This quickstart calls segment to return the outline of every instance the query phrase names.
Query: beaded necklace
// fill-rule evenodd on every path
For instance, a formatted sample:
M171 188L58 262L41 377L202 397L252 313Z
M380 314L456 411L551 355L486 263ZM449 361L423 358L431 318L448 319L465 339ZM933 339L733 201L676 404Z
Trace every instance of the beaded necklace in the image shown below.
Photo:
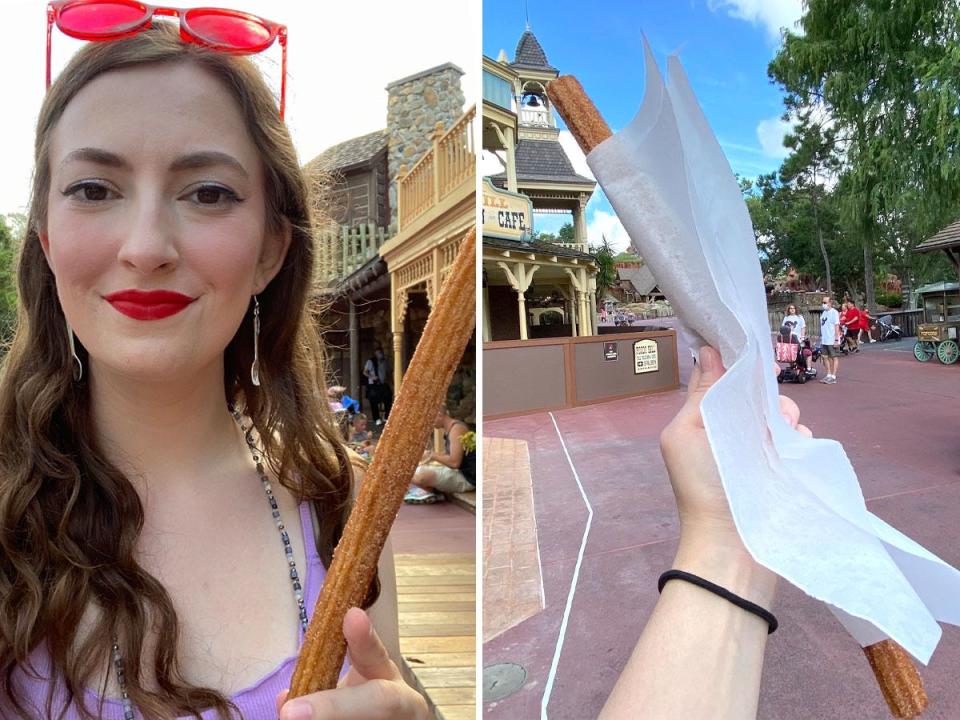
M253 425L244 426L242 414L229 402L228 409L244 434L245 440L254 461L276 525L280 534L286 559L290 570L289 575L296 600L301 628L306 631L308 623L302 584L299 576L289 535L282 520L277 501L262 463L263 456L252 435ZM135 720L134 708L126 688L123 660L116 638L113 643L112 657L122 702L124 720Z

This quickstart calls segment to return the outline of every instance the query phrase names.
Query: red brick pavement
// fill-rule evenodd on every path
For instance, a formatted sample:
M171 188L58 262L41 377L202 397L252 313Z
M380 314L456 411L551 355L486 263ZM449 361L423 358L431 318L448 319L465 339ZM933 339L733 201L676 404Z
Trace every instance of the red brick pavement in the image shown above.
M488 641L523 620L539 612L543 607L543 593L527 443L521 440L485 437L484 442L483 507L483 641Z
M656 578L672 561L678 533L675 507L658 448L658 433L684 400L681 391L558 412L557 421L595 512L549 711L554 720L595 717L619 674L657 598ZM842 441L860 477L869 508L955 566L960 566L960 365L921 364L912 358L912 340L896 344L870 345L861 354L841 360L838 385L786 385L782 391L799 402L802 419L818 434ZM587 514L548 415L540 414L485 423L485 436L526 439L529 447L546 603L544 610L484 645L484 665L513 661L527 668L527 682L519 692L497 703L484 705L484 717L520 720L540 717L540 703ZM861 651L824 607L783 582L774 608L782 627L768 642L759 717L766 720L809 720L813 718L883 720L890 717ZM924 719L960 719L960 695L955 686L960 667L960 629L945 625L943 639L927 668L921 668L931 702Z

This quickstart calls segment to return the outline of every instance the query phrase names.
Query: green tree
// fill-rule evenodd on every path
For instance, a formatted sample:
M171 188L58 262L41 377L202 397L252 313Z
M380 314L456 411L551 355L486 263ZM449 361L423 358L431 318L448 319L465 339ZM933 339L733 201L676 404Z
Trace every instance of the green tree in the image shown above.
M837 151L836 132L831 128L827 128L815 117L815 108L806 108L801 111L793 132L784 139L784 145L794 151L785 159L780 170L780 177L784 182L793 183L794 187L809 204L819 249L822 257L825 275L825 287L828 294L833 292L831 268L824 235L824 222L820 221L824 189L821 185L830 177L836 175L841 164Z
M600 246L590 247L590 253L595 256L597 265L599 269L596 278L596 303L602 302L605 293L609 288L618 286L618 275L615 264L615 253L604 234Z
M840 170L842 191L836 192L848 234L862 245L864 286L869 306L874 307L875 262L889 233L890 219L903 212L903 194L914 193L910 211L921 214L916 226L926 226L934 218L955 216L960 205L960 162L954 149L960 146L960 4L929 0L808 0L802 21L803 35L786 32L781 48L769 67L770 77L782 85L787 94L785 104L789 113L817 110L827 119L844 154Z
M12 337L16 322L17 308L16 269L16 258L25 225L17 216L0 217L0 351L4 352Z

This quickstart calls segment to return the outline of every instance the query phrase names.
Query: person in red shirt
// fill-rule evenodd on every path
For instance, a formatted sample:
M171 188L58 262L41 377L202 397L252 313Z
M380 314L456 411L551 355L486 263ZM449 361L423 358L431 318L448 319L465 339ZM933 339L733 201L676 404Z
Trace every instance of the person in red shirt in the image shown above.
M859 333L859 313L853 302L846 302L841 305L840 319L840 323L844 330L843 342L851 352L859 352L857 337Z
M858 309L860 319L858 337L859 342L860 338L859 334L865 332L867 335L867 339L871 344L877 341L871 336L870 322L875 319L866 308Z

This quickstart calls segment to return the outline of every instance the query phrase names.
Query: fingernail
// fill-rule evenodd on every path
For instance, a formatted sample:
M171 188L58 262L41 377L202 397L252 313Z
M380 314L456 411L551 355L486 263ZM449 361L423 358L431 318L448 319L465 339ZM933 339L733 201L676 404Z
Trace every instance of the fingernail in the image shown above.
M311 706L307 702L300 700L292 700L284 706L282 716L283 720L311 720L312 714Z

